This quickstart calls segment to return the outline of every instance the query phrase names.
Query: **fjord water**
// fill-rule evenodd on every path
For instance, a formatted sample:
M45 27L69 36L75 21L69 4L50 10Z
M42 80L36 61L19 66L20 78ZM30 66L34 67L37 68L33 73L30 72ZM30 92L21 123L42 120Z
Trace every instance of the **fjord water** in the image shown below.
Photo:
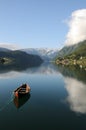
M24 69L20 71L21 70L16 69L16 70L11 69L7 70L0 70L0 129L3 130L9 129L10 130L58 130L79 130L86 129L86 70L84 70L78 67L71 67L73 68L68 67L56 66L52 64L48 63L49 64L42 64L41 66L32 68L27 68L25 71ZM29 95L22 98L23 99L16 100L14 96L13 97L13 92L16 88L22 84L22 83L26 83L30 85L31 89L31 91Z

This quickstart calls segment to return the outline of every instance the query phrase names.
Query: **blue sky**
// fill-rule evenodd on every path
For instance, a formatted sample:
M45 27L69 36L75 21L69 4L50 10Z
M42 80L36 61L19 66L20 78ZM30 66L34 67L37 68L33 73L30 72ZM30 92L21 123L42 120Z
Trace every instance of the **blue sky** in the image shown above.
M63 45L64 47L64 42L66 38L67 32L68 34L69 29L65 21L68 19L75 10L84 9L86 8L86 0L0 0L0 43L4 45L7 44L15 45L13 44L15 44L23 48L40 48L44 47L53 48L61 48Z

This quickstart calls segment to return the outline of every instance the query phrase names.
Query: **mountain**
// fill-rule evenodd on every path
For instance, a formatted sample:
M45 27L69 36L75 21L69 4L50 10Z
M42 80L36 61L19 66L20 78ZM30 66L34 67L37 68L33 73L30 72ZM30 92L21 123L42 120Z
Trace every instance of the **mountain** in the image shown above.
M75 55L77 58L77 56L81 57L79 56L86 57L86 41L82 41L84 42L79 43L77 48L71 53L71 55Z
M81 42L76 45L70 46L68 49L68 47L64 49L65 48L62 49L56 58L56 62L57 64L72 65L78 65L85 68L86 66L86 40L82 42ZM65 49L66 51L67 52L64 51Z
M20 69L31 67L39 66L43 61L39 56L35 55L28 54L24 52L20 51L0 51L0 69L3 68L1 69L5 68L4 69L11 67L15 68Z
M86 40L84 41L79 43L71 46L66 46L64 47L58 52L57 57L63 57L73 53L75 51L79 49L80 48L81 49L82 48L86 48ZM79 53L80 53L80 52L79 51Z
M54 49L42 48L30 48L26 49L22 49L21 51L23 51L27 53L28 54L32 54L40 56L43 60L50 60L54 58L57 54L58 53L58 49Z
M0 47L0 52L8 52L12 50L6 48Z

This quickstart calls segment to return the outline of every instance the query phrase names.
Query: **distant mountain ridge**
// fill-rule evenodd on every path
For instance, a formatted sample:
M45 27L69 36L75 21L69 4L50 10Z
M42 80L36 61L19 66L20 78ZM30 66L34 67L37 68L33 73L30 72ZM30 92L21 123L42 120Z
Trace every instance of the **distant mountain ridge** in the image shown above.
M0 51L0 68L3 67L1 68L5 67L3 68L9 67L18 68L19 69L23 68L32 67L39 66L43 61L39 56L25 53L26 52L18 51L19 50L15 51L10 51L12 50L8 51L9 50L5 51Z
M24 49L20 50L23 51L29 54L32 54L40 56L43 60L50 60L54 58L57 54L58 53L58 49L54 49L44 48L26 48L28 49Z
M0 52L8 52L13 50L11 50L6 48L0 47Z
M24 49L16 50L19 51L26 52L28 54L36 55L40 56L43 60L47 60L48 61L52 59L57 55L59 50L57 49L43 48L28 48ZM0 48L0 52L7 52L12 51L12 50L5 48Z

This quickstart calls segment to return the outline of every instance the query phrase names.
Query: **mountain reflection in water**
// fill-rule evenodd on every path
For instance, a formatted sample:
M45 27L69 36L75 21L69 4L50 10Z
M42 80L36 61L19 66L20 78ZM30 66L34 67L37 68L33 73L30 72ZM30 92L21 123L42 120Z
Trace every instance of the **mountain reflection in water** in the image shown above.
M3 71L5 70L0 71L0 108L3 108L3 106L7 106L5 108L0 111L0 115L1 119L0 128L2 130L9 129L9 130L13 129L20 130L28 129L33 130L37 129L38 130L68 130L85 130L86 128L86 71L76 66L71 66L73 67L67 66L68 67L62 66L55 66L54 64L48 63L43 63L41 66L37 67L29 68L25 68L25 70L18 71L13 70L12 68L8 71ZM12 92L15 90L16 86L21 86L19 85L23 83L26 83L30 85L31 89L31 95L26 96L21 98L21 99L12 98L14 100L11 100L11 96ZM9 105L8 101L10 101ZM79 117L78 115L77 113L79 113ZM18 110L15 109L17 108ZM29 112L28 110L29 107Z
M64 77L65 87L66 90L68 95L67 96L65 100L68 104L71 110L75 112L85 114L86 112L86 72L85 70L78 67L79 66L66 67L58 66L59 73L60 71Z
M30 75L35 74L33 75L40 74L44 75L43 74L45 75L46 73L47 75L50 74L58 74L59 73L57 67L54 65L50 63L45 63L43 64L38 67L27 68L27 69L20 71L14 71L13 69L7 70L9 71L4 71L3 68L0 72L0 79L10 78L14 77L12 78L20 76L22 72L25 73L32 74Z
M73 78L85 83L86 85L86 70L82 68L81 68L78 66L63 66L59 65L58 64L57 69L64 77L68 77Z

